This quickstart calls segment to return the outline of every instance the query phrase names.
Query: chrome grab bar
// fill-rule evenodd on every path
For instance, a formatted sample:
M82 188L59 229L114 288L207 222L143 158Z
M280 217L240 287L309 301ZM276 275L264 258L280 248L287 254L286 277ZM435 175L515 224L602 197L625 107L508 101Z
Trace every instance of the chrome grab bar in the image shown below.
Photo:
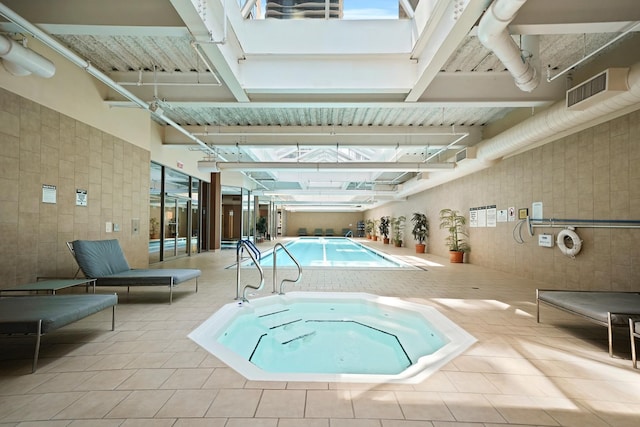
M276 293L277 273L276 260L277 248L280 247L291 259L296 265L298 269L298 275L295 280L289 279L283 279L280 284L279 294L284 295L283 288L285 282L289 282L294 284L300 282L302 275L302 269L299 263L295 258L286 248L282 243L275 243L273 250L273 293Z
M242 294L242 301L247 301L246 294L248 287L257 290L261 290L264 285L264 273L260 263L261 256L260 252L252 242L248 240L240 240L237 245L237 272L236 299L240 299L240 294ZM242 252L247 248L247 252L253 263L258 269L260 276L260 282L257 286L248 284L244 286L242 292L240 292L240 275L242 259Z
M345 237L353 237L353 234L351 230L350 230L346 232L344 236Z

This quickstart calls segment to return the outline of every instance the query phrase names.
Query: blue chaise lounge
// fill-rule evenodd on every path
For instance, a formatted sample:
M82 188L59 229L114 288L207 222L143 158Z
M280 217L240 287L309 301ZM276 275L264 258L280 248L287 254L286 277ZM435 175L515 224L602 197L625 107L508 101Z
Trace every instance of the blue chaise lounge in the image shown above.
M183 282L195 279L195 291L198 291L198 278L201 274L200 269L131 269L126 259L117 239L92 241L86 240L76 240L67 244L81 270L87 278L96 279L96 286L147 286L169 286L169 303L172 304L173 287Z
M32 366L32 372L36 371L39 354L41 336L112 306L112 315L111 330L115 330L115 307L118 300L117 295L113 294L98 295L90 294L86 295L58 295L10 297L0 298L0 334L9 335L36 335L35 351Z

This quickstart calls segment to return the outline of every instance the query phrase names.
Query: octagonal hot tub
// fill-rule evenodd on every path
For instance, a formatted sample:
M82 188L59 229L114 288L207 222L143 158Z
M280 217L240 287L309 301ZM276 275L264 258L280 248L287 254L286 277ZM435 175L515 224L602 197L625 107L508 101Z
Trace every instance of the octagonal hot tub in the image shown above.
M363 293L335 293L294 292L283 295L277 295L225 305L190 334L191 339L250 380L265 381L382 382L412 383L420 381L460 354L475 342L475 338L440 313L435 308L398 299Z

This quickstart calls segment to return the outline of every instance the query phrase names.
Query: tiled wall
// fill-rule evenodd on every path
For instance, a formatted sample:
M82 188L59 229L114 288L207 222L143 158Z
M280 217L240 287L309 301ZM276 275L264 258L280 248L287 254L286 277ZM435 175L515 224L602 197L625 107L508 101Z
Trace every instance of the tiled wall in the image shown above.
M7 287L36 280L38 276L69 276L74 274L77 268L64 242L76 239L101 239L118 238L131 265L137 267L147 266L149 170L150 158L149 152L10 92L0 89L0 231L2 238L0 249L0 274L3 278L0 287ZM56 186L57 200L55 204L43 203L43 184ZM88 206L76 206L76 189L87 190ZM107 221L121 225L119 232L105 233ZM142 227L137 234L132 231L132 219L138 219Z
M627 115L504 160L490 168L413 196L406 202L367 213L367 217L388 214L410 216L414 210L425 211L431 222L431 235L428 247L430 253L448 257L448 248L444 245L445 234L439 228L438 216L439 210L446 207L460 210L469 219L469 208L496 204L498 209L517 208L531 208L532 202L543 202L544 217L607 220L640 220L640 111ZM576 231L583 240L581 252L573 259L562 254L557 246L552 249L537 246L537 233L558 233L559 229L536 229L536 237L529 237L526 227L521 228L525 244L517 244L513 236L517 222L498 222L496 228L470 228L470 245L469 262L541 281L544 285L554 288L594 290L640 290L640 230L578 227ZM409 236L410 221L407 227Z

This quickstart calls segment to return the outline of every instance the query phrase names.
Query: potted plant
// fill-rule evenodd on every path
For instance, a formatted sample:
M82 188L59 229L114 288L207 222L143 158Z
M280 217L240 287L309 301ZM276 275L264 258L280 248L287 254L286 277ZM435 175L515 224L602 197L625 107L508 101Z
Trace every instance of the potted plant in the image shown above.
M263 241L267 231L267 218L265 217L259 217L256 223L256 231L258 232L257 241L257 242L261 242Z
M365 231L367 238L367 239L371 239L374 226L374 221L371 219L367 219L365 222Z
M379 226L379 220L372 220L373 224L372 231L372 239L373 241L377 241L378 237L377 235L377 231Z
M446 242L449 247L450 255L450 262L455 263L462 263L464 252L470 251L470 248L464 237L468 237L465 228L466 220L464 216L459 214L458 211L447 208L440 211L440 228L448 231Z
M380 220L378 228L379 228L380 234L383 238L383 243L385 244L389 244L389 236L388 238L389 232L390 220L388 216L384 216L380 218Z
M159 222L157 218L155 217L150 217L149 224L149 233L150 239L159 239L160 235Z
M396 218L395 217L391 219L392 232L393 236L394 246L397 247L401 247L403 238L404 229L406 218L405 216L400 216Z
M412 234L417 243L415 243L416 253L425 253L426 249L425 241L427 240L429 233L429 224L428 219L424 213L414 212L411 220L413 224Z

